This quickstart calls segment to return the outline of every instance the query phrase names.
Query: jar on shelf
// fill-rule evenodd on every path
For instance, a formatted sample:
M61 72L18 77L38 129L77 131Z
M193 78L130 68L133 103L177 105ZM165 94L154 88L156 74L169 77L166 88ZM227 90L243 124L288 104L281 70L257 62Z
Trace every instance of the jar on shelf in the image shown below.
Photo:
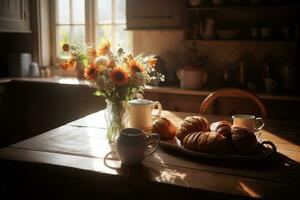
M189 6L194 7L201 6L203 2L202 1L204 0L189 0Z

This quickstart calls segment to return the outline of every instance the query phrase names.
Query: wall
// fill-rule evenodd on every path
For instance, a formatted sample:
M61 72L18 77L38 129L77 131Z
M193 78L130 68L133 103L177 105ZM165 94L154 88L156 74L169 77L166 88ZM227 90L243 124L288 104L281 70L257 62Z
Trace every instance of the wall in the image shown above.
M271 76L276 79L280 79L278 70L283 63L295 64L297 55L297 46L295 42L278 42L256 41L202 41L200 42L196 42L197 50L200 56L208 58L209 75L208 78L211 84L221 85L225 82L224 77L226 70L233 74L232 81L239 82L239 68L242 60L245 64L245 81L254 82L256 85L256 89L263 89L261 81L263 78L265 69L264 68L267 63L269 65L270 75Z
M177 30L144 30L142 31L134 31L133 36L134 34L134 47L133 52L134 54L143 53L146 55L150 55L152 54L159 55L164 61L165 70L166 74L166 79L168 82L172 82L176 81L176 69L183 65L185 60L182 56L185 50L185 40L183 31Z
M147 31L134 31L134 54L142 52L146 55L153 54L161 56L165 62L167 76L167 80L171 82L176 78L175 71L180 67L189 64L188 62L192 62L187 59L186 55L187 47L190 46L195 45L197 56L203 59L207 58L207 62L203 62L196 65L207 67L209 75L208 76L208 81L213 85L221 85L224 74L224 68L228 67L231 70L237 70L241 60L247 61L249 71L255 71L261 76L263 65L267 62L270 64L271 70L276 71L279 65L285 62L295 64L297 56L297 46L295 42L285 41L287 42L249 41L219 41L221 40L208 41L204 40L191 42L186 40L183 31L171 30L165 31L154 30L156 31L145 30ZM260 76L253 79L259 83ZM237 76L237 72L233 73ZM256 87L262 87L257 85Z

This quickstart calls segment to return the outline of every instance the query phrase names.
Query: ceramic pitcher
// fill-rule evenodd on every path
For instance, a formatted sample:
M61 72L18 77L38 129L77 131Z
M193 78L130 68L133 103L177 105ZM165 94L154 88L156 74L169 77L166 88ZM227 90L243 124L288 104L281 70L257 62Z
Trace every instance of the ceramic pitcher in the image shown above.
M157 101L153 101L144 99L137 99L129 101L129 109L128 107L129 113L129 122L130 127L134 128L138 128L143 130L147 132L151 131L152 127L153 119L159 117L161 113L162 107L161 103ZM156 115L153 111L156 106L157 108L157 112Z

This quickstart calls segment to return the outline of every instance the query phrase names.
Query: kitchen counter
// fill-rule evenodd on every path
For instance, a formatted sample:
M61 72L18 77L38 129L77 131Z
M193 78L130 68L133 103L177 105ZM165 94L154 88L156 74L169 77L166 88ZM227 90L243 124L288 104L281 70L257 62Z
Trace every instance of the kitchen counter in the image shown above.
M36 78L18 77L13 77L11 78L2 78L0 79L0 83L18 82L22 82L41 83L52 83L56 84L73 85L87 85L89 84L88 81L84 80L80 80L76 78L70 77L60 77L42 78Z
M7 78L0 78L0 84L3 83L7 83L11 82L11 79Z
M150 90L153 92L164 93L171 94L186 95L203 96L207 96L212 92L215 90L191 90L183 89L176 87L164 87L150 86L146 86L146 91L149 90ZM280 100L287 100L300 101L300 96L298 95L287 95L271 94L259 93L255 95L259 96L261 99Z
M4 78L0 79L0 110L2 114L0 117L1 126L6 128L1 130L0 146L10 144L55 128L78 118L105 108L106 104L104 98L98 97L93 95L94 89L90 87L87 81L69 77L55 77L51 78ZM168 87L146 86L144 94L145 98L161 102L164 110L197 113L202 102L206 96L210 94L212 90L187 90L172 86ZM300 106L300 96L259 94L267 109L269 119L295 121L299 122L300 119L298 111ZM13 138L10 133L14 133Z
M15 82L20 82L41 83L50 83L68 85L74 85L87 86L89 85L88 81L84 80L80 80L76 78L70 77L63 77L41 78L37 78L15 77L17 78L14 77L10 78L0 78L0 83L8 83L12 81ZM172 86L151 86L147 85L145 89L146 92L153 92L163 94L171 94L199 96L208 96L213 90L203 89L205 90L192 90L182 89L178 87ZM262 99L273 100L281 100L296 101L300 101L300 96L291 94L290 95L286 94L274 94L258 93L257 96L258 96Z

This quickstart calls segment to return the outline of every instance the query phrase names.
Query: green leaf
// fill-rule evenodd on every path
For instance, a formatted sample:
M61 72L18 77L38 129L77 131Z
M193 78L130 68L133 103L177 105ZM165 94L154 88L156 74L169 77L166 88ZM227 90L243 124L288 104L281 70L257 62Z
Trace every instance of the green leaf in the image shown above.
M83 61L84 66L88 66L88 61L89 60L85 59Z
M98 91L96 91L92 94L96 96L101 96L101 92L97 90Z

